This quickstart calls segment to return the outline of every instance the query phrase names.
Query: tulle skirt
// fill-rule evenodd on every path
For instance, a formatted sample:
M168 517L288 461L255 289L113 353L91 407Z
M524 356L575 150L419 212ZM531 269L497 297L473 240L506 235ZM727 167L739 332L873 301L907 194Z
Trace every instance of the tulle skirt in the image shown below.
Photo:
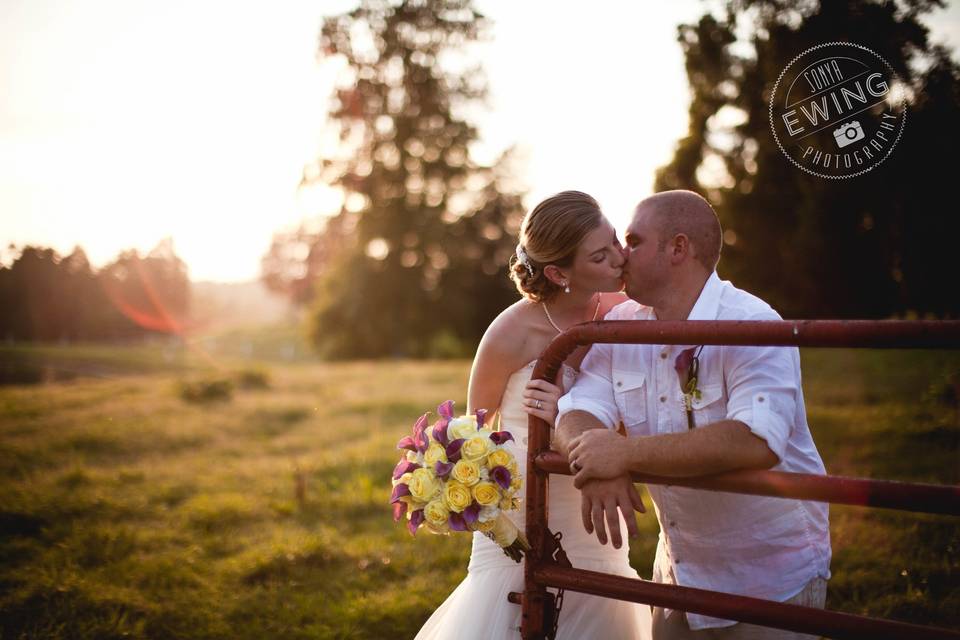
M523 591L523 577L522 564L511 567L492 566L469 572L466 577L427 621L416 637L419 640L480 640L520 638L521 606L507 602L507 593ZM566 590L559 619L557 639L569 640L650 638L650 607ZM636 578L636 572L621 563L605 561L583 561L574 563L577 568Z

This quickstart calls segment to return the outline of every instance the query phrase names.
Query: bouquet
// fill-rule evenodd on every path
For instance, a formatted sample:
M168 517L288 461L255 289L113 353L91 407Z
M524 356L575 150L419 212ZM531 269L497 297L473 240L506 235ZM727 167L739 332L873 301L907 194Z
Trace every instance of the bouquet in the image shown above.
M529 546L523 535L504 512L519 508L519 500L515 496L520 487L521 479L515 457L503 446L514 437L507 431L495 431L485 425L485 410L479 410L473 415L453 416L453 401L446 401L438 407L439 419L428 429L428 412L414 423L412 435L401 438L397 446L403 453L393 472L391 501L395 523L406 515L408 529L413 536L423 524L433 533L447 534L451 531L480 531L499 545L509 557L519 562Z

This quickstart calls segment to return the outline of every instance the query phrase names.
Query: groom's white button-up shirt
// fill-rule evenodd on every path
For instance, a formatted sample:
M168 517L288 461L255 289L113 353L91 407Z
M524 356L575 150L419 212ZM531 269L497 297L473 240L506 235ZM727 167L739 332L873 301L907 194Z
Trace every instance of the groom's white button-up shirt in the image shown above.
M815 576L829 579L830 550L827 503L706 491L666 485L648 485L661 528L653 574L656 581L780 601L794 596ZM825 470L808 428L802 391L798 348L705 345L700 353L699 384L701 398L693 403L696 427L726 419L741 421L780 458L775 470L823 474ZM575 385L559 402L559 416L574 410L588 411L612 429L622 422L629 436L642 436L689 430L679 379L673 364L678 353L694 345L594 344L584 361ZM780 316L764 302L712 273L687 319L692 320L781 320ZM634 320L655 319L653 309L629 300L611 310L605 320ZM733 622L687 613L690 629L730 626Z

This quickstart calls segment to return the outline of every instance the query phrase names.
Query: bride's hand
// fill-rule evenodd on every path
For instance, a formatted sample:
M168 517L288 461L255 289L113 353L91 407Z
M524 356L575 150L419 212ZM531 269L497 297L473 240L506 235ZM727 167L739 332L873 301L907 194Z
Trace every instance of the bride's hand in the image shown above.
M557 416L559 399L563 393L560 387L539 378L528 382L523 394L523 408L525 412L543 419L549 424L553 425Z

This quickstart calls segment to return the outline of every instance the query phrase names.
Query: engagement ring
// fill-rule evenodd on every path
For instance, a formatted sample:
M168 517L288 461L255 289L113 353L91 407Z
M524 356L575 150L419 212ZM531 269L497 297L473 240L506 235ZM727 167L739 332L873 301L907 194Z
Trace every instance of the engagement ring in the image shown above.
M538 399L536 402L536 409L540 410L541 408L542 410L542 404L540 400Z

